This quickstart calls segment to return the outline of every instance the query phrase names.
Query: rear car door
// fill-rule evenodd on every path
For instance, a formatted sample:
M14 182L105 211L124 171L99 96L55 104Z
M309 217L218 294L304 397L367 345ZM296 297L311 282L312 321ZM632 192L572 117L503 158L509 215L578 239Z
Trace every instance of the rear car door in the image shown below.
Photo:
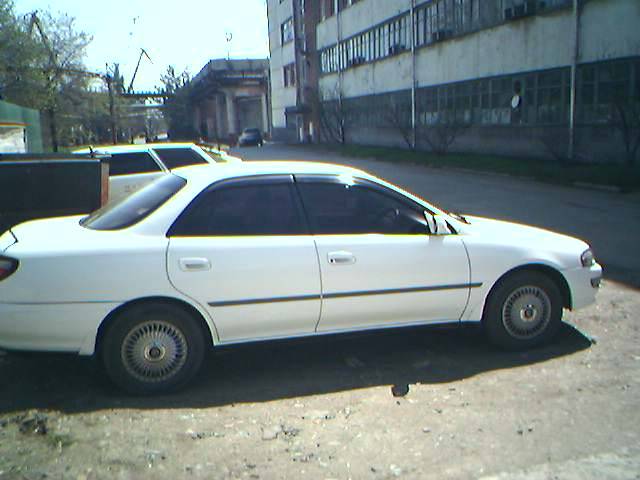
M115 202L125 197L147 185L157 178L167 173L156 161L150 153L145 151L137 152L110 152L111 157L109 161L109 203Z
M169 244L167 256L168 275L174 287L192 298L209 311L216 327L219 339L223 343L308 334L314 332L320 313L320 278L318 260L314 242L308 231L299 199L295 193L292 175L283 175L233 179L214 184L199 195L177 220L169 231Z
M322 313L318 331L334 331L407 324L451 321L459 319L468 301L470 272L466 251L458 235L430 235L423 207L395 191L369 181L340 177L296 176L296 184L301 195L318 251L322 283Z

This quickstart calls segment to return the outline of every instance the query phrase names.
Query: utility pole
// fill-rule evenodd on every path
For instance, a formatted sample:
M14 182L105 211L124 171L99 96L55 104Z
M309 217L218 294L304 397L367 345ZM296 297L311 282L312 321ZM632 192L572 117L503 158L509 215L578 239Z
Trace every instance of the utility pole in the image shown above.
M109 68L106 64L107 72L104 78L105 82L107 83L109 102L110 121L111 127L111 132L112 142L114 145L117 144L117 124L115 114L115 103L114 80L113 76L109 72Z
M411 116L412 138L412 146L415 151L417 144L417 110L416 86L417 82L416 73L416 42L415 33L416 29L415 14L415 0L410 0L410 24L411 30L410 37L411 45L412 67L411 103Z
M342 145L346 144L346 126L344 105L343 98L343 68L341 68L339 60L338 67L338 112L339 126L340 142ZM330 0L334 2L334 6L333 6L336 18L337 30L337 45L340 46L342 41L341 9L339 7L339 2L336 0Z
M575 155L576 138L575 129L576 117L577 69L580 53L580 19L581 9L580 0L573 0L574 41L571 69L570 88L570 106L569 129L569 133L568 156L569 160L573 160Z
M52 148L54 152L58 152L59 147L58 140L57 120L56 111L56 102L54 99L55 89L54 91L55 82L61 71L56 53L51 46L50 42L39 19L36 11L31 13L29 25L29 34L32 34L34 26L35 26L46 49L49 56L49 63L54 73L49 73L47 81L47 92L48 96L47 101L48 106L46 110L49 121L49 127L51 138Z

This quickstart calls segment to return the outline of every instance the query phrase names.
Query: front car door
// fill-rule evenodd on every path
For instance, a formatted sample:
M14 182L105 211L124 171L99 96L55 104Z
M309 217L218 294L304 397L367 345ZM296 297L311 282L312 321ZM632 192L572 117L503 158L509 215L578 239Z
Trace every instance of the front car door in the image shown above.
M335 331L398 325L458 321L468 301L470 273L467 254L459 235L430 235L424 213L424 207L394 191L370 181L339 176L312 176L296 176L296 185L301 195L318 251L322 282L322 316L317 331Z
M229 343L268 338L302 335L314 332L320 313L320 278L318 260L313 239L309 234L299 200L295 192L292 175L262 176L229 180L214 184L197 197L173 225L169 232L170 239L167 256L168 275L174 287L192 298L209 311L215 325L220 343Z

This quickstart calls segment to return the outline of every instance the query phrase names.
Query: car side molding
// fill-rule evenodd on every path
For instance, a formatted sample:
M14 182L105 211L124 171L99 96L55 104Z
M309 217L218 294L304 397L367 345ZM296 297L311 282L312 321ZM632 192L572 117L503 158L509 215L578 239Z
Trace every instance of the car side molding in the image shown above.
M379 295L397 294L449 290L477 288L483 286L482 282L446 285L426 286L389 289L343 292L327 293L320 295L306 295L249 299L244 299L227 301L207 302L210 307L222 307L248 305L254 304L299 301L329 299Z

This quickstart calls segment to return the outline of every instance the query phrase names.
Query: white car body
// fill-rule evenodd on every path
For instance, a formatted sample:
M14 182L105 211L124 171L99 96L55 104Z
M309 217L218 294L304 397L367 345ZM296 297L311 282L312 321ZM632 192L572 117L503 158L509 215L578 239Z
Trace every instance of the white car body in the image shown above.
M31 221L12 228L0 237L0 255L20 260L18 270L0 283L0 344L1 348L73 352L88 356L95 352L100 326L112 314L132 302L148 299L165 299L185 305L207 325L213 345L371 329L440 323L481 322L488 294L504 275L526 267L550 273L560 284L566 308L577 309L593 302L602 271L597 263L583 267L580 255L590 247L580 240L536 228L470 216L469 224L390 184L358 170L340 166L297 162L245 162L216 168L190 167L173 172L187 181L185 186L152 214L130 227L113 231L93 230L80 225L81 216ZM167 236L172 224L199 193L215 182L229 178L250 178L274 174L299 175L330 175L367 180L404 196L445 220L455 234L387 235L383 234L195 237Z
M164 162L160 157L161 150L172 149L183 149L192 152L203 161L211 164L240 162L242 160L230 155L226 152L214 149L209 149L211 155L206 152L202 146L191 143L157 143L101 146L89 149L85 148L74 151L73 153L82 154L111 155L113 163L119 155L130 153L146 154L152 161L152 171L139 173L123 174L116 174L110 173L108 203L117 202L134 192L142 188L161 176L170 173L173 169Z

